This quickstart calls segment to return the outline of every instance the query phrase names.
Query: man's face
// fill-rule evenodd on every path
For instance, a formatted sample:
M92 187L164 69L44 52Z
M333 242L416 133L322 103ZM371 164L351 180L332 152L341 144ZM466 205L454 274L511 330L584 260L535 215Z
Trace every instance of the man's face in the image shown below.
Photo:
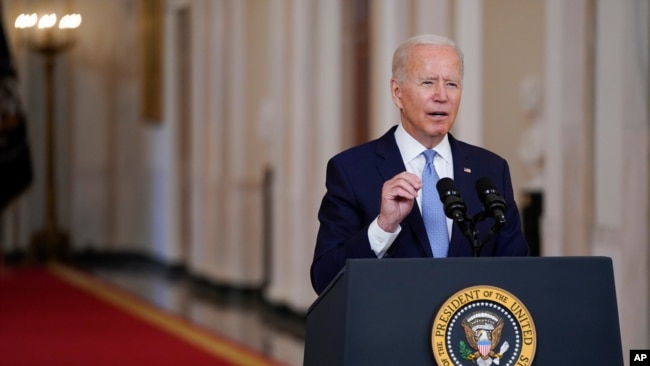
M401 120L406 131L423 145L429 148L436 146L452 128L455 121L460 103L462 91L462 85L460 65L460 60L453 47L425 45L418 45L411 49L405 65L405 80L400 84L395 78L391 79L391 89L393 101L400 110Z

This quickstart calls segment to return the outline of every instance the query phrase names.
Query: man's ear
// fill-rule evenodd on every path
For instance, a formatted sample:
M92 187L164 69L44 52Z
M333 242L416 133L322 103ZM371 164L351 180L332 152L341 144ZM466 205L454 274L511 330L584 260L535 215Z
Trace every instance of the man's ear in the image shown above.
M400 109L404 108L403 107L401 100L402 95L401 88L398 82L395 78L391 78L390 84L391 90L391 94L394 104Z

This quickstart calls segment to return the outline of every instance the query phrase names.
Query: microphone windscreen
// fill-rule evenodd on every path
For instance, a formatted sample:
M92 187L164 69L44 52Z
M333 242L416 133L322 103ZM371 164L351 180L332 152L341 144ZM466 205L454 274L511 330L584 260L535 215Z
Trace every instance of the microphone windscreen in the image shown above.
M496 191L496 187L490 179L486 177L482 177L475 183L476 190L479 196L482 197L489 191Z
M457 194L457 190L453 180L447 177L443 177L445 178L442 178L437 182L436 187L441 198L442 200L445 195L452 194L456 195Z

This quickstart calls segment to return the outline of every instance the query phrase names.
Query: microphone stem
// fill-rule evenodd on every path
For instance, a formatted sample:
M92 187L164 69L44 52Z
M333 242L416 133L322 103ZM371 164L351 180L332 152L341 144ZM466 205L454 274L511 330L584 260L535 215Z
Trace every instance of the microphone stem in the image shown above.
M481 242L478 237L478 232L479 231L474 228L473 227L472 233L472 237L471 241L472 241L473 252L473 256L475 257L479 257L479 255L480 249L482 245Z
M475 224L475 219L467 219L462 221L456 221L460 228L463 234L470 243L471 243L473 256L475 257L479 256L480 249L482 245L479 239L479 234Z

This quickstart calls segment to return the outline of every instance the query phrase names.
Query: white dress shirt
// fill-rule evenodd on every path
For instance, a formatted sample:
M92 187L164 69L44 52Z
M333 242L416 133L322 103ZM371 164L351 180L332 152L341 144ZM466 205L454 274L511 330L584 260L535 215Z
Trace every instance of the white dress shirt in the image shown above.
M416 175L421 178L426 160L422 153L426 148L405 131L400 122L395 132L395 136L398 148L407 171ZM386 232L378 226L377 218L369 225L368 234L371 248L378 258L382 258L395 240L401 230L401 225L392 233ZM446 134L444 138L438 145L434 147L436 154L434 160L434 165L437 173L440 178L447 177L453 179L453 160L450 145ZM447 218L448 232L450 237L453 223L453 220ZM422 194L420 189L417 198L417 206L421 211L421 198Z

